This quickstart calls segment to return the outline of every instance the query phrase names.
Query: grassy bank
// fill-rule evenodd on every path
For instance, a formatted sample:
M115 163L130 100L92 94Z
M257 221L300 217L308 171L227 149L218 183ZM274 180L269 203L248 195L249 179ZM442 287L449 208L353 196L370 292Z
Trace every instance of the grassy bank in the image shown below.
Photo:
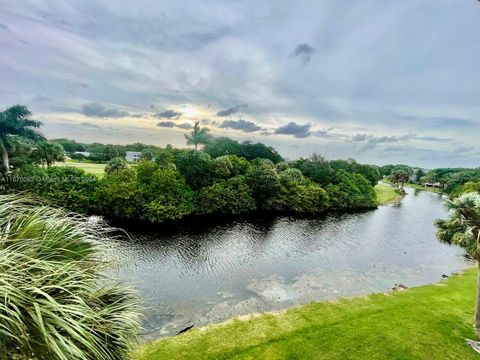
M441 191L439 189L430 187L426 187L422 185L411 183L407 183L403 186L409 187L420 190L432 192L437 193L441 193Z
M401 200L403 196L395 189L387 185L379 184L377 184L374 188L376 194L377 200L380 205L386 205L397 202Z
M472 269L461 275L452 277L440 283L387 294L378 294L346 300L317 303L296 307L281 313L252 316L248 319L235 319L223 324L213 325L201 330L193 330L179 337L161 339L141 347L132 357L137 360L172 359L291 359L295 358L310 359L478 359L478 355L465 343L465 338L474 338L473 317L475 298L476 271Z

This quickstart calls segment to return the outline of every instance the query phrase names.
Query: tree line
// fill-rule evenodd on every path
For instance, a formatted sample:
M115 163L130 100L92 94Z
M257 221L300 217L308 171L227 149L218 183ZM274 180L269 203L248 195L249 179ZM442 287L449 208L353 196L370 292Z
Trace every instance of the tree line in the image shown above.
M124 218L154 222L161 222L180 219L190 215L202 215L221 214L233 215L255 211L284 212L303 214L317 214L329 210L346 210L376 207L376 200L373 187L380 175L368 179L361 173L371 171L371 167L351 161L329 161L317 156L292 162L281 161L276 163L268 159L258 158L250 161L236 155L222 155L215 158L203 151L170 148L158 149L151 160L145 159L132 166L121 158L115 158L107 163L104 176L100 178L73 167L42 167L32 164L22 166L4 177L4 183L9 191L26 191L39 195L53 205L59 205L80 213L104 215L109 218Z

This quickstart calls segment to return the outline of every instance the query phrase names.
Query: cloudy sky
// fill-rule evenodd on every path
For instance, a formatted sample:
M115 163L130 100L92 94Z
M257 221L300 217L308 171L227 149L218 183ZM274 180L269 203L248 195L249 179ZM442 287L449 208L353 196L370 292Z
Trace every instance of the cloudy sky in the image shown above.
M403 163L427 167L450 166L480 166L480 2L473 0L414 0L222 1L108 0L96 1L0 0L0 105L2 109L16 103L26 104L45 125L44 132L49 138L66 137L89 142L127 143L140 142L185 147L184 134L196 120L210 128L213 135L243 140L261 141L278 148L281 154L291 159L317 152L332 158L352 158L376 164Z

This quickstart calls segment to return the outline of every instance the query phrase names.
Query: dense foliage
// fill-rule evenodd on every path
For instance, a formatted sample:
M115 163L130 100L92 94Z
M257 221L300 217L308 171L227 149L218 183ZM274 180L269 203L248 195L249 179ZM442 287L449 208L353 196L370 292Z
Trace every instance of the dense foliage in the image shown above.
M273 163L277 163L283 160L282 158L275 149L258 142L254 143L247 141L240 143L234 140L224 137L222 137L213 139L205 145L204 151L214 158L226 155L235 155L239 157L242 157L250 161L258 158L271 160Z
M151 149L152 155L134 165L128 165L122 158L114 157L107 163L104 176L100 178L87 174L80 169L69 167L41 167L30 164L21 166L3 178L6 190L32 192L45 198L50 204L59 205L81 213L104 215L109 218L123 218L153 222L162 222L181 219L188 215L231 214L249 213L253 211L284 212L303 214L316 214L329 210L345 210L376 207L376 200L372 185L380 177L377 167L359 164L352 160L329 161L317 155L293 162L277 161L258 157L250 161L243 157L233 154L225 154L213 157L204 151L184 150L168 147L163 149ZM111 151L112 157L117 153Z
M15 197L2 195L0 199L0 266L1 272L0 293L0 351L2 358L15 359L55 359L59 360L78 359L127 359L139 328L139 315L137 301L130 290L121 286L106 285L102 277L96 249L111 231L100 223L95 223L85 218L71 215L59 209L33 205Z

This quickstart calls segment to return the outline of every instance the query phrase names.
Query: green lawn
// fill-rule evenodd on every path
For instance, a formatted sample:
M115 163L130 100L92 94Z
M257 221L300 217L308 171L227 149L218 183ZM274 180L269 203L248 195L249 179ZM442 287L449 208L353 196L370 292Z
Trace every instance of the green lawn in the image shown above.
M70 166L80 168L84 170L88 173L90 173L99 176L103 176L104 174L104 169L106 164L102 163L96 164L98 163L75 162L77 161L68 160L65 162L60 162L55 164L58 166Z
M201 330L193 330L177 337L161 339L143 346L132 357L137 360L170 359L367 359L476 359L480 358L465 342L465 338L474 338L473 319L475 300L476 271L472 269L461 275L452 277L438 284L414 288L401 292L393 292L330 302L315 303L290 309L277 314L265 314L245 320L235 319L223 324L213 325Z
M391 187L387 185L379 184L377 184L374 188L377 198L378 201L380 205L385 205L400 201L402 199L402 195L398 193L398 191Z

